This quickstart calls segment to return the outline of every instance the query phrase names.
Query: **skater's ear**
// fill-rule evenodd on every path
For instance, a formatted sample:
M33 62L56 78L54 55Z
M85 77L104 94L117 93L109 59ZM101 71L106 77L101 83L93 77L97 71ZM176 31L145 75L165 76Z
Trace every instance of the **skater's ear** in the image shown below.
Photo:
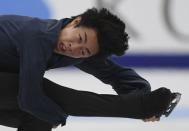
M67 26L68 27L76 27L80 24L81 18L81 16L78 16L72 20Z

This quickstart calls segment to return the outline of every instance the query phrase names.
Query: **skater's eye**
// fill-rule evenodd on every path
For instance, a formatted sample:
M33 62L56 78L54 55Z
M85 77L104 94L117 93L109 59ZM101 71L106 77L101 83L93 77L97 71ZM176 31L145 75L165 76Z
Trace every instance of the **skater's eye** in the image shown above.
M79 35L79 43L82 43L82 38L80 34Z

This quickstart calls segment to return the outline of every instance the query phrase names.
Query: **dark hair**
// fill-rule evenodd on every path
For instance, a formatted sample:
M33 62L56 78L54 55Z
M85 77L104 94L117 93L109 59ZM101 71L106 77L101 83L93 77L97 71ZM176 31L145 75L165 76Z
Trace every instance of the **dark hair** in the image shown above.
M91 28L96 29L98 42L100 49L98 54L101 55L115 55L119 56L123 55L128 48L128 35L125 31L125 23L122 21L115 15L111 13L106 9L105 8L98 10L95 8L91 8L93 9L89 9L82 14L78 15L79 16L81 16L81 20L79 24L76 26L82 26ZM77 16L75 16L71 18L73 19L77 17Z

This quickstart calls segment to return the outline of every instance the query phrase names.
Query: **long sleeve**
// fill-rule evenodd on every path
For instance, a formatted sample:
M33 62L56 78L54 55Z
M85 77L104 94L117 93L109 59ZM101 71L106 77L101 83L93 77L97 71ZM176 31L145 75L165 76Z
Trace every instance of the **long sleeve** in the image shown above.
M32 114L37 117L46 121L54 125L61 124L59 123L65 124L65 123L67 116L63 109L61 108L44 94L43 92L42 85L42 81L43 77L46 67L46 63L50 54L52 47L47 46L45 42L38 42L42 39L37 36L30 37L30 39L24 41L24 43L20 49L20 60L19 89L18 102L21 109Z
M120 66L121 65L116 64L109 59L95 59L91 60L89 59L76 65L75 66L84 71L90 74L91 74L102 81L103 82L107 84L110 84L113 88L118 94L124 94L129 93L135 90L146 91L150 91L151 88L149 82L140 76L132 69Z

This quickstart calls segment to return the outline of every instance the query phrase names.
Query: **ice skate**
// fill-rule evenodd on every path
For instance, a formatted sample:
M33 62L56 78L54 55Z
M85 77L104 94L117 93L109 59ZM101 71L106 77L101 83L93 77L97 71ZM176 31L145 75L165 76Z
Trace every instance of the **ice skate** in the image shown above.
M179 102L181 98L181 94L179 93L172 93L172 99L168 107L164 113L161 115L165 115L165 117L168 117L172 112L175 108Z

